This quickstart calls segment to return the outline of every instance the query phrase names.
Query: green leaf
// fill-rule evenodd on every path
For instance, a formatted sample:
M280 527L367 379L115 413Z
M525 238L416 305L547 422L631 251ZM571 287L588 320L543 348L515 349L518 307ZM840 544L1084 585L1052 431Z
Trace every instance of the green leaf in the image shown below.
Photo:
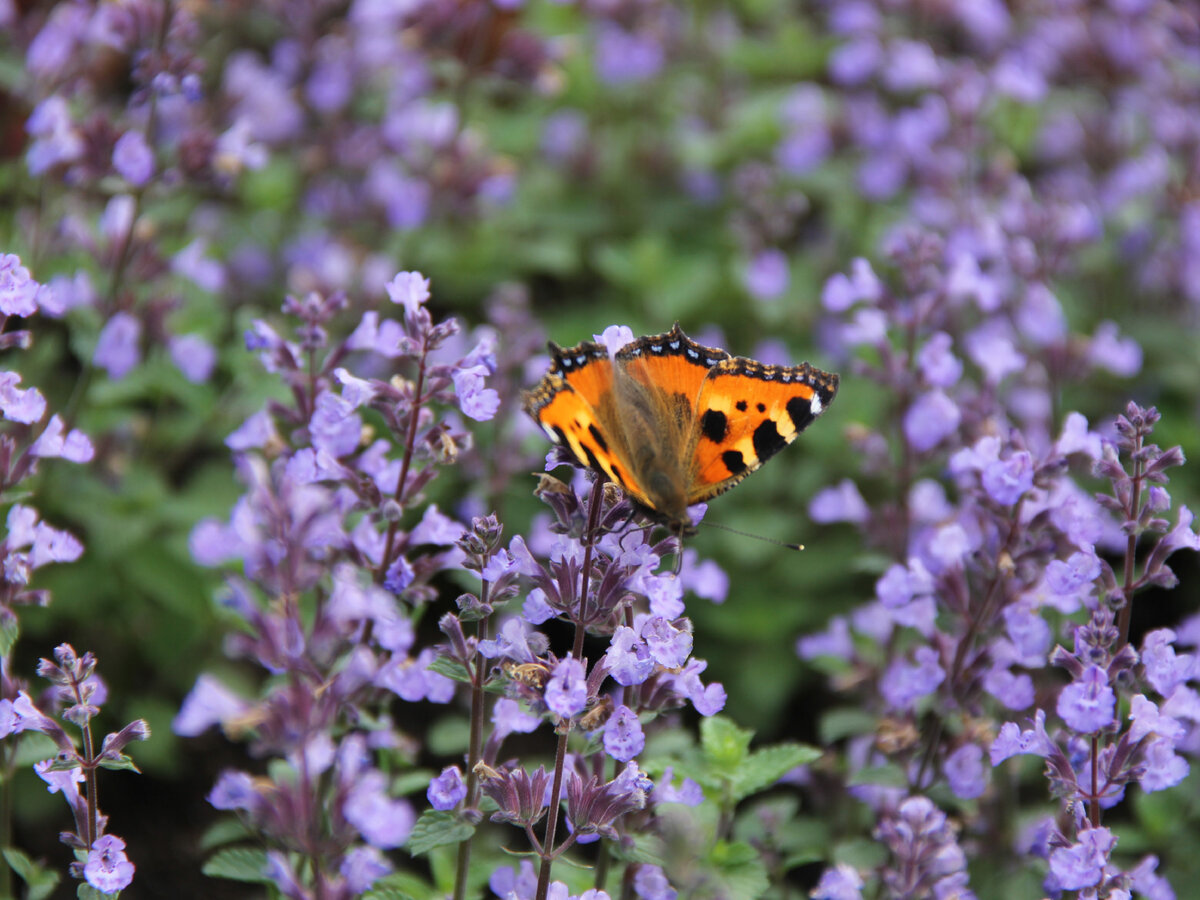
M800 765L810 763L821 756L822 751L814 747L790 743L784 743L763 748L752 753L738 768L731 780L731 788L735 802L775 783L788 772Z
M845 737L856 736L873 732L875 728L875 718L871 713L861 708L843 708L832 710L822 715L819 725L819 738L822 745L829 745Z
M105 759L100 762L100 767L109 770L122 770L133 771L141 774L141 771L130 757L124 754L120 754L116 759Z
M226 818L215 823L207 829L201 837L199 845L202 850L211 850L222 845L247 840L252 837L252 832L241 820L233 818Z
M274 881L265 874L267 863L266 851L245 847L236 847L223 849L210 858L202 867L202 873L208 877L219 878L251 883L270 884Z
M98 890L86 882L80 884L77 888L76 897L80 900L111 900L114 898L119 897L120 891L112 893L105 893Z
M457 844L470 838L474 832L474 826L461 820L456 814L450 811L427 810L422 815L414 827L405 848L414 856L424 854L437 847L449 844Z
M28 900L44 900L50 896L61 879L59 872L43 868L36 863L27 855L16 848L6 847L0 851L10 867L27 885L26 896Z
M904 771L898 765L883 765L865 768L852 775L847 784L852 785L876 785L888 787L905 788L908 784Z
M702 720L700 728L702 749L706 758L715 769L733 772L746 757L753 732L738 728L731 720L721 716L712 716Z
M471 683L470 674L465 666L460 662L447 657L439 656L428 665L428 670L463 683Z
M7 618L0 623L0 657L5 658L9 658L13 647L20 633L19 626L19 622L16 617Z
M760 854L751 846L743 842L719 842L713 849L711 859L717 869L717 878L724 887L714 895L730 900L754 900L763 896L770 886L768 873Z

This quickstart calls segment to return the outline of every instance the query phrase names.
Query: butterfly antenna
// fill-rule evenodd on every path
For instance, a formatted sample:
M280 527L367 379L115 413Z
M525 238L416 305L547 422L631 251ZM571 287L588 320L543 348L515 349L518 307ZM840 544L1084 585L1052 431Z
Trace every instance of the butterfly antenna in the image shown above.
M801 551L805 549L805 545L798 543L790 543L744 531L738 530L722 524L714 522L702 521L700 525L718 529L741 536L762 541L771 544L793 550Z

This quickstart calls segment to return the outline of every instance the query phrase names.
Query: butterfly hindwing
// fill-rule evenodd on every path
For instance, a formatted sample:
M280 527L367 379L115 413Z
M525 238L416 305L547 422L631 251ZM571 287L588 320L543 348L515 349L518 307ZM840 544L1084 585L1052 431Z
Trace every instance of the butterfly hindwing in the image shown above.
M698 397L693 480L688 503L701 502L727 490L756 470L768 459L792 441L831 403L837 391L838 377L806 364L792 367L767 365L744 357L727 359L709 371Z

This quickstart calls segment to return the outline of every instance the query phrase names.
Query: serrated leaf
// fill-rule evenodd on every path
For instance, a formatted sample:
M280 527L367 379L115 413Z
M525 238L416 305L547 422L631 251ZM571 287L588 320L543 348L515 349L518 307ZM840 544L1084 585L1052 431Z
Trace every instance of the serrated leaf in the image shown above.
M798 766L810 763L821 756L822 751L817 748L800 744L784 743L763 748L754 752L738 767L731 780L732 799L736 802L773 784L790 771Z
M130 757L124 754L121 754L115 759L104 758L100 763L100 767L109 770L122 770L133 771L141 774L141 771Z
M414 827L405 848L414 856L424 854L437 847L449 844L457 844L470 838L474 832L474 827L449 811L427 810L422 815Z
M13 647L19 636L19 620L15 617L6 617L0 624L0 657L9 658Z
M753 732L738 727L729 719L722 716L712 716L702 720L700 727L702 749L706 758L714 768L726 771L734 771L746 757Z
M439 656L428 665L427 669L462 683L471 683L471 677L466 667L460 662L447 657Z
M760 853L744 842L723 842L714 847L711 859L717 870L717 877L723 886L718 895L727 900L754 900L764 895L770 884L768 873Z
M60 872L43 868L35 863L28 855L15 848L7 847L0 851L9 866L26 884L25 897L29 900L46 900L54 891L61 879Z
M271 884L274 880L265 874L267 863L266 852L258 849L243 847L221 849L202 866L202 873L209 877L252 883Z

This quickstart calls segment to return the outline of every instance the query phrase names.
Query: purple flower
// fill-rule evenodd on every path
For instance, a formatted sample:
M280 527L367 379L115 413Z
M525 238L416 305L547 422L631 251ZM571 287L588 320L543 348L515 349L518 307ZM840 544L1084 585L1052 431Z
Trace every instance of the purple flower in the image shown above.
M197 335L182 335L168 338L168 349L173 362L191 383L205 383L211 374L216 362L216 351L207 341Z
M675 900L677 893L670 885L661 867L653 865L643 864L638 866L633 882L635 892L641 900Z
M94 456L94 449L88 436L78 429L73 429L64 436L65 427L59 415L55 414L47 424L43 432L30 448L30 454L43 458L62 458L72 462L81 463L89 462Z
M474 366L468 369L455 371L453 381L460 408L463 414L476 421L488 421L494 417L500 406L499 392L485 386L485 377L488 373L484 366Z
M112 160L114 169L128 182L135 187L140 187L146 184L154 174L155 166L154 154L140 131L133 130L125 132L115 143Z
M690 632L676 628L662 616L653 616L641 622L641 638L646 644L652 659L662 667L672 669L684 666L692 650L693 640Z
M118 380L124 377L140 360L139 342L141 334L141 321L127 312L118 312L110 318L101 331L93 356L93 364L106 370L110 378Z
M84 868L84 877L91 886L102 893L109 894L117 892L127 887L132 881L136 867L128 860L124 851L125 845L124 841L114 835L106 834L97 839L89 850Z
M1007 635L1018 655L1018 662L1028 667L1039 667L1045 664L1045 657L1049 650L1052 640L1052 635L1049 624L1037 612L1025 605L1012 605L1004 608L1003 615Z
M963 745L954 751L944 762L943 770L950 788L956 796L965 799L972 799L980 796L986 787L987 773L983 764L983 749L974 743Z
M249 703L228 689L221 681L209 674L201 674L190 692L185 698L172 724L172 730L178 735L194 738L216 724L224 725L249 710Z
M1039 708L1035 713L1034 727L1023 732L1015 722L1006 722L1002 727L990 750L990 759L993 767L1014 755L1029 754L1045 757L1055 751L1055 746L1045 730L1045 712Z
M797 641L796 652L800 658L810 660L820 656L829 656L842 659L849 659L853 656L854 648L847 621L843 616L835 616L830 620L826 631L802 637Z
M856 484L850 479L843 479L838 485L823 489L816 494L810 502L809 516L815 523L824 524L841 521L856 523L865 523L869 516L869 509Z
M362 774L347 795L343 809L345 820L358 829L367 843L382 850L400 847L407 839L417 817L406 800L394 800L388 796L387 780L383 773L372 769Z
M569 718L583 711L586 706L588 697L588 689L585 670L582 662L569 656L556 665L546 687L544 696L547 707L556 714L565 718Z
M0 372L0 412L7 419L25 424L32 424L38 421L44 416L46 409L46 401L38 389L34 387L23 389L17 388L22 376L17 372Z
M33 280L27 268L22 265L18 256L11 254L2 254L0 258L0 313L8 316L29 317L37 311L39 303L49 295L50 290Z
M313 447L319 451L324 451L337 458L349 455L358 449L362 434L362 419L355 413L353 405L343 397L326 390L317 397L316 408L310 421L311 440Z
M830 55L828 64L830 78L836 84L843 86L853 86L861 84L871 77L882 62L883 52L875 36L861 36L841 45Z
M1142 361L1142 349L1133 338L1120 339L1118 325L1108 320L1099 324L1092 338L1088 353L1090 362L1096 366L1123 377L1131 377L1141 371Z
M405 271L397 274L386 288L389 299L404 308L406 320L411 321L415 318L422 307L430 298L430 280L417 271Z
M1095 665L1090 665L1079 678L1063 688L1059 695L1056 708L1059 715L1071 729L1082 734L1089 734L1107 727L1113 722L1116 699L1114 692L1108 684L1108 676L1105 670Z
M513 733L530 733L536 730L542 721L541 717L523 710L518 702L509 698L499 698L493 708L492 717L495 739L499 740Z
M214 808L221 810L239 810L252 811L256 809L263 799L256 789L253 777L246 772L227 770L222 772L207 799Z
M925 452L935 447L957 430L961 417L958 407L942 390L936 389L918 396L904 415L903 424L905 435L911 446L918 452Z
M929 596L933 589L933 578L919 559L911 558L907 567L898 563L893 564L876 583L876 596L885 608L896 609L905 606L917 597Z
M1160 738L1151 741L1141 757L1144 768L1143 774L1138 779L1140 785L1147 792L1162 790L1175 786L1188 776L1190 769L1188 761L1175 753L1172 741Z
M26 122L26 130L33 139L26 156L26 162L31 175L38 176L58 165L76 161L84 154L85 142L75 127L66 99L53 93L36 106Z
M678 788L671 785L674 775L673 767L667 767L660 778L656 781L651 797L654 803L678 803L691 807L699 806L704 800L703 790L698 783L691 779L685 777Z
M997 460L984 467L981 476L982 485L992 500L1001 505L1012 505L1033 487L1034 467L1032 456L1026 451L1017 451L1006 460Z
M393 871L393 867L377 848L370 846L359 846L347 853L339 868L339 872L346 880L346 885L356 895L368 892L375 882Z
M952 338L944 332L937 332L931 336L918 353L918 363L925 381L933 387L949 388L956 384L962 375L963 367L962 362L951 352Z
M857 871L847 863L843 862L829 868L825 869L816 887L811 891L810 896L815 900L862 900L861 889L864 883L862 878Z
M1200 675L1200 665L1193 654L1176 655L1173 644L1177 636L1174 631L1164 628L1148 633L1143 640L1141 659L1145 669L1145 677L1160 695L1169 697L1179 685Z
M627 687L643 683L653 672L655 664L648 649L633 628L622 625L615 630L605 657L605 662L612 678L619 684Z
M235 451L243 451L251 449L260 449L279 439L273 419L266 410L260 410L249 417L236 429L227 436L225 440L226 446Z
M945 678L945 672L939 664L937 652L932 647L918 647L914 654L915 665L910 665L901 658L893 662L882 679L880 685L881 694L892 707L899 710L910 710L918 699L927 695L937 688Z
M220 293L225 287L225 268L221 263L206 256L208 241L201 237L194 240L177 253L172 259L171 268L173 272L191 281L200 288L210 293Z
M457 766L448 766L443 769L440 775L431 780L427 790L427 798L434 809L444 811L454 809L467 796L467 789L460 770Z
M754 256L743 271L743 284L750 295L759 300L774 300L786 292L790 282L790 271L786 253L776 248L767 248Z
M985 325L968 334L966 340L967 351L972 360L983 372L988 383L994 385L998 384L1008 376L1022 370L1026 365L1026 358L1017 351L1007 330L988 325Z
M1059 890L1077 890L1098 885L1101 881L1108 856L1117 841L1106 827L1081 829L1078 843L1051 851L1049 860L1051 877Z
M619 705L604 725L603 740L605 751L618 762L628 762L643 751L645 743L645 737L636 713L625 705Z
M1080 551L1072 554L1065 562L1061 560L1053 560L1047 565L1044 580L1047 590L1058 597L1069 598L1077 602L1091 594L1093 583L1101 574L1101 564L1094 551Z
M643 33L632 33L612 23L602 23L598 28L595 46L595 68L600 79L609 84L630 84L651 78L659 72L664 62L664 54L662 46L654 36Z

